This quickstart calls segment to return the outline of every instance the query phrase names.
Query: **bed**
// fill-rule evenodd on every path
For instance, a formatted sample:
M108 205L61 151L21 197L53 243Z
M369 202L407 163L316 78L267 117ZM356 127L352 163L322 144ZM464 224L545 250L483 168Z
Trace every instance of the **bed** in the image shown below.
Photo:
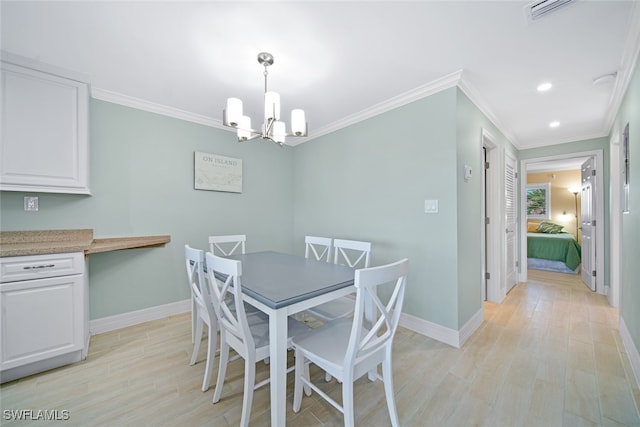
M581 261L581 247L576 241L572 234L564 232L549 234L551 233L529 232L527 235L527 246L528 268L530 268L576 274L578 273Z

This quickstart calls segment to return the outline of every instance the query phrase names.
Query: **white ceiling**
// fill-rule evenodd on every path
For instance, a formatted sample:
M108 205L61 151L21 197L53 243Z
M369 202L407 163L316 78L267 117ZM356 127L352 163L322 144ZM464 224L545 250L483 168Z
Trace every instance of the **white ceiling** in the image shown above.
M610 130L640 47L640 1L590 1L580 0L532 23L525 18L525 1L424 1L260 2L164 1L113 2L97 1L3 1L0 5L2 50L89 75L94 97L163 111L219 127L226 97L240 97L255 123L261 116L263 70L255 58L260 51L272 52L276 61L269 71L269 88L281 94L284 115L293 107L306 110L311 139L406 102L457 84L519 149L605 136ZM594 85L594 78L617 71L615 81ZM550 92L538 93L535 87L545 80L554 84ZM549 122L558 120L561 126L551 130Z

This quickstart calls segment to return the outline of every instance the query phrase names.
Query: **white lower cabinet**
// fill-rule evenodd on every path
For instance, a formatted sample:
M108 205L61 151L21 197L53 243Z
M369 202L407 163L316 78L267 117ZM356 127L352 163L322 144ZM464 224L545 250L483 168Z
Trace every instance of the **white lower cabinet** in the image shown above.
M84 254L80 252L45 255L0 258L0 328L1 332L0 371L1 383L67 364L86 359L89 338L88 319L88 284Z

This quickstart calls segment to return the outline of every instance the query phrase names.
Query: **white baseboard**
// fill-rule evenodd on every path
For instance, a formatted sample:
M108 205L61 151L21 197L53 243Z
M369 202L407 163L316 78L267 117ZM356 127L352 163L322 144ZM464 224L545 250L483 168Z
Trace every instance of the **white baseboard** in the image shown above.
M191 299L176 302L112 316L91 320L90 325L91 335L108 332L150 321L164 318L170 316L191 311ZM482 307L459 331L404 313L401 314L400 325L415 332L457 348L461 347L472 334L480 327L484 318ZM638 361L640 367L640 355Z
M620 317L619 324L619 332L621 336L625 350L629 358L630 363L635 377L636 384L640 386L640 354L634 343L629 331L622 317Z
M432 322L404 313L401 314L399 325L420 334L460 349L464 343L482 323L484 319L483 309L482 308L458 331L454 330Z
M459 332L459 336L460 348L465 343L482 324L484 321L484 309L482 304L480 309L463 325Z
M176 302L112 316L96 319L90 321L90 327L91 335L108 332L126 327L131 326L150 321L164 318L170 316L186 312L190 312L191 308L191 299L188 299Z

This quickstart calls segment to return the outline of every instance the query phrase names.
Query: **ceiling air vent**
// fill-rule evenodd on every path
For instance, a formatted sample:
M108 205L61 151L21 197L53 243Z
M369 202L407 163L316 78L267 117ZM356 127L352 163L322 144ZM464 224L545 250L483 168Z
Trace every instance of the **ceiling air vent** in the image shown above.
M539 0L529 4L525 7L525 11L527 16L529 20L533 21L541 18L548 14L553 12L564 6L568 5L575 2L577 0Z

